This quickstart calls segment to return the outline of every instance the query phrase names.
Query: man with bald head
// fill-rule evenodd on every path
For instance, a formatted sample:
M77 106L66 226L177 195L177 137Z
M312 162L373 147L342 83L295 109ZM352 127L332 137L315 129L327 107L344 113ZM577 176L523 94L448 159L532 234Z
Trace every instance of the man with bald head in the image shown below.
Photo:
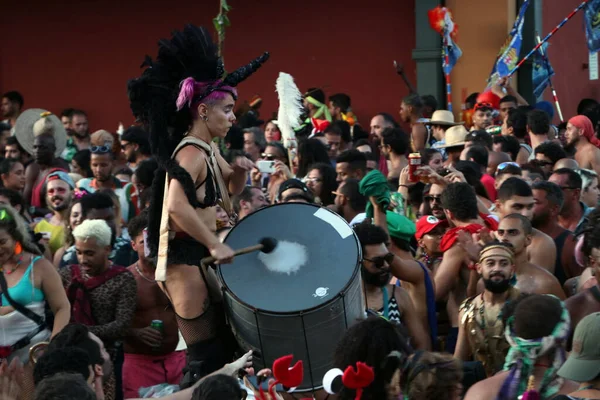
M553 172L559 169L566 168L574 170L579 168L579 165L577 161L573 159L568 158L565 158L561 159L557 162L556 163L553 168Z
M498 165L508 162L512 161L510 157L507 153L501 152L490 152L488 159L487 174L494 176L496 173Z

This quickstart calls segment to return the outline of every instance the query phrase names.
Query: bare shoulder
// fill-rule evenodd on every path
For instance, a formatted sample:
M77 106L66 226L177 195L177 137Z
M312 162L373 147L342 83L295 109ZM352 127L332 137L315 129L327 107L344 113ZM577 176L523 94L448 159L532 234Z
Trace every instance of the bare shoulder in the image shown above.
M497 394L502 384L506 378L507 374L506 372L502 372L496 375L478 382L470 387L463 400L477 400L494 398Z
M33 267L37 273L38 272L44 274L42 275L51 274L55 274L57 273L56 269L52 263L46 258L42 256L42 257L38 259L33 263ZM36 256L32 255L32 261Z
M179 165L187 171L191 175L194 180L204 177L206 174L206 169L207 157L205 152L191 145L189 145L182 148L177 154L175 158Z
M554 248L555 246L554 240L548 235L541 231L534 228L533 231L533 237L532 242L535 243L535 247L537 247L541 245L545 246L549 246ZM529 247L534 248L534 245Z

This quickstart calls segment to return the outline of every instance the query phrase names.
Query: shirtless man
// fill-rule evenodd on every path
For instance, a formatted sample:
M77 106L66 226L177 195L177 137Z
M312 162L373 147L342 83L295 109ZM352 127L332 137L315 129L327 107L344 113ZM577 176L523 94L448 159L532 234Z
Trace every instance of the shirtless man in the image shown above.
M365 301L368 312L380 315L391 322L405 326L410 336L414 347L420 349L430 349L431 345L428 334L423 327L414 307L413 302L408 294L403 288L389 284L392 274L392 266L388 261L394 262L394 256L390 254L386 244L389 238L385 231L380 226L363 223L355 226L354 230L360 242L363 253L363 258L361 269L365 291Z
M451 325L454 330L454 334L457 334L458 320L458 307L465 300L470 274L468 267L470 260L468 254L458 242L458 231L464 231L471 233L475 233L486 227L493 231L498 225L492 217L483 218L478 214L477 199L474 190L469 184L463 182L449 184L440 196L445 215L452 229L446 232L441 241L440 250L444 253L441 263L435 272L434 277L436 301L442 301L447 299L447 309ZM454 348L449 348L450 352L454 352Z
M600 312L600 284L596 283L596 285L582 291L570 298L566 302L566 306L569 311L571 318L571 322L573 327L586 316L592 313ZM589 259L588 264L594 271L596 277L600 277L600 227L596 226L594 230L585 234L584 245L584 254L588 254Z
M234 87L257 69L268 57L268 52L239 70L232 71L223 79L223 66L217 54L217 48L206 29L187 25L182 32L175 32L168 46L160 45L159 56L140 78L129 82L129 96L134 114L148 125L153 153L166 171L169 181L165 189L165 170L158 170L154 183L155 196L151 206L148 239L151 255L158 255L156 278L173 305L180 331L187 345L189 376L198 379L218 369L231 359L234 344L228 342L232 335L225 325L219 286L212 269L197 264L203 257L211 255L221 263L231 262L234 251L216 237L216 205L220 204L226 212L231 213L229 194L238 195L245 187L248 172L254 164L245 157L238 157L231 166L224 160L212 140L219 137L224 138L235 120L234 108L237 95ZM191 61L184 63L188 70L173 71L174 66L182 65L181 57ZM157 218L163 213L161 230L152 218ZM163 205L161 200L165 191L167 195ZM204 79L199 83L192 75Z
M393 213L385 213L377 204L374 198L370 198L374 208L374 224L382 228L388 235L391 243L387 246L390 252L396 256L389 264L392 275L401 282L401 287L406 290L412 300L417 314L423 327L427 332L431 332L430 320L435 314L433 303L435 294L433 290L432 277L426 268L414 260L410 250L410 241L415 232L415 225L406 217ZM429 290L426 282L429 282Z
M595 137L595 133L593 125L589 118L583 115L579 115L572 118L568 122L565 134L566 142L565 149L575 149L575 159L580 167L586 169L591 169L600 175L600 140Z
M46 206L44 197L42 193L41 187L48 175L52 172L61 170L66 172L69 171L68 165L64 160L55 157L56 146L54 137L49 134L44 134L34 138L33 149L33 156L34 162L28 165L25 172L26 180L24 191L24 197L33 207L40 208L45 208ZM41 188L38 190L35 188Z
M497 195L496 205L497 215L501 218L511 214L519 214L525 217L531 221L533 217L534 201L532 189L522 178L513 177L506 180L499 188ZM549 271L554 274L556 259L556 247L554 241L551 237L537 229L532 229L531 242L527 247L527 255L530 262Z
M410 124L411 130L410 136L412 149L413 152L417 152L426 148L427 142L429 138L429 134L427 128L422 122L417 122L421 119L422 115L423 104L420 96L416 94L411 94L403 99L399 113L402 121Z
M145 256L144 233L148 222L146 213L142 213L129 222L128 229L133 249L138 253L139 261L127 268L133 275L137 284L137 304L132 323L124 342L123 385L125 399L137 397L139 388L157 385L162 383L179 384L186 359L184 351L175 351L179 341L177 322L174 311L170 306L168 299L154 280L155 268L154 262ZM155 320L161 320L164 326L160 331L152 328L151 323Z
M521 214L509 214L500 221L496 236L501 241L512 245L515 255L515 265L516 283L515 287L524 293L539 294L552 294L564 301L565 295L560 284L553 274L529 261L527 251L532 242L533 230L530 220Z

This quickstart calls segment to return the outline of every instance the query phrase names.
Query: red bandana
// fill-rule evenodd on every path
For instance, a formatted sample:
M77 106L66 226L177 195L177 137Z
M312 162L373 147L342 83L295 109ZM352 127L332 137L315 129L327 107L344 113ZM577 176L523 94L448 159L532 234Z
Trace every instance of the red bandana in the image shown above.
M479 224L470 224L466 226L458 227L453 228L447 231L443 237L440 243L440 250L444 252L450 249L456 242L458 238L458 232L463 231L467 232L470 234L479 233L482 229L487 228L492 231L496 231L498 227L498 222L490 215L479 214L482 219L483 219L486 226L483 226Z

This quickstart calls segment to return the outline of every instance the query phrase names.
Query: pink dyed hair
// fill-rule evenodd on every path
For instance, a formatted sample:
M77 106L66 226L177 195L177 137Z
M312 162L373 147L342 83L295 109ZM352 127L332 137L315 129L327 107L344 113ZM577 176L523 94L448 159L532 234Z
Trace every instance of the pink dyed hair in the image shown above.
M196 82L193 78L189 77L181 82L180 87L181 87L179 95L176 102L177 112L187 105L193 110L192 106L203 103L207 104L211 104L217 101L225 99L227 95L232 93L234 94L234 98L237 97L237 90L233 87L227 86L223 86L209 94L209 95L201 99L195 101L194 97L200 94L210 86L219 84L221 82L219 81L207 83Z

